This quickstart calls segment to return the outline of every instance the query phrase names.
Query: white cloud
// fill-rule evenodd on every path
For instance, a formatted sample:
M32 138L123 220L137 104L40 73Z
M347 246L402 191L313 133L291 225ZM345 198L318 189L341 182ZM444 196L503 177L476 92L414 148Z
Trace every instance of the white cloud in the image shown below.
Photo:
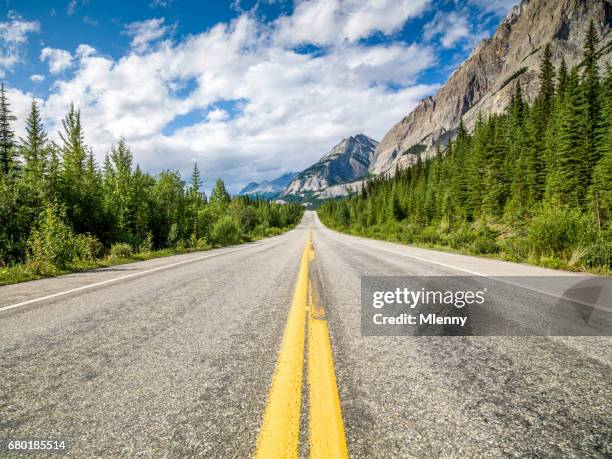
M49 70L51 74L57 74L71 67L73 58L70 52L65 50L46 47L42 49L40 56L40 60L43 62L48 61Z
M460 13L456 12L438 12L432 21L425 26L424 31L424 39L430 40L437 36L441 36L440 42L444 48L449 48L453 46L460 40L468 39L471 35L471 29L468 19L467 12Z
M520 3L520 0L493 0L495 1L487 0L471 0L468 2L478 7L484 11L488 13L492 13L500 16L504 16L508 14L512 8L514 6Z
M38 32L40 29L40 24L35 21L28 21L13 12L8 13L8 20L4 22L0 22L0 76L2 76L6 70L10 70L13 66L22 61L24 49L30 33Z
M155 47L141 47L151 40L138 42L133 51L118 60L101 55L88 45L80 45L75 54L79 64L71 76L56 81L42 109L49 130L56 133L71 101L81 108L86 138L100 161L112 144L125 137L134 151L136 160L146 170L179 169L188 174L194 160L198 160L207 184L222 176L234 192L247 181L268 178L289 170L300 170L315 161L342 138L361 132L377 139L414 107L421 98L432 93L436 86L414 84L416 75L436 62L431 48L397 42L383 45L368 45L345 40L342 44L328 47L323 55L301 54L287 47L279 37L284 33L283 23L263 24L252 14L244 13L229 24L219 24L207 31L176 42L167 40Z
M38 74L34 74L30 76L30 80L35 83L38 83L44 81L45 77L42 75Z
M217 108L212 110L207 114L207 119L212 122L216 122L223 121L227 120L230 116L229 116L228 112L222 109Z
M421 14L429 4L430 0L380 0L367 2L362 0L298 0L296 4L292 15L279 18L277 22L278 28L278 38L281 42L291 45L296 45L304 43L311 43L322 46L346 42L355 42L362 38L366 38L378 32L388 35L400 29L408 19L415 17Z
M78 3L77 0L70 0L67 5L66 9L66 13L69 15L73 15L76 9Z
M151 43L164 37L172 28L172 27L164 25L165 19L163 18L155 18L147 20L135 22L125 25L125 33L132 37L131 47L137 51L140 52L147 50Z
M149 5L149 7L154 8L165 8L169 7L172 3L172 0L152 0Z

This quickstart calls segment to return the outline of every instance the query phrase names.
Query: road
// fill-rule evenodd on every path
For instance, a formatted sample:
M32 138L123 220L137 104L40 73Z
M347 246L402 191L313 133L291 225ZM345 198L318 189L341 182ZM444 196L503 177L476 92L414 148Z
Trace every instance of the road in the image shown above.
M263 418L284 405L297 416L298 455L307 456L322 440L308 440L313 418L334 424L334 400L338 400L339 438L327 441L341 453L343 440L351 457L610 457L612 453L612 339L608 337L484 336L363 336L361 332L361 275L449 276L474 275L552 276L551 283L524 294L532 310L564 274L524 265L420 249L339 234L324 227L313 212L307 212L300 226L285 234L249 244L153 260L0 288L0 439L65 440L70 457L164 456L249 457L257 452L265 457L264 424L273 430L281 427ZM296 386L297 408L281 401ZM329 346L329 363L316 368L318 356ZM313 336L317 311L324 315L319 335ZM302 302L300 292L308 287L310 299Z

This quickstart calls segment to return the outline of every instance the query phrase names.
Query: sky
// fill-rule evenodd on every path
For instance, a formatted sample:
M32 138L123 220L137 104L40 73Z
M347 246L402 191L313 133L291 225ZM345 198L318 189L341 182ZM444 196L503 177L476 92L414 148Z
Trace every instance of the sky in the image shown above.
M87 143L100 163L117 140L125 137L140 167L154 174L164 170L178 170L187 181L194 162L198 163L207 190L219 176L234 194L248 182L272 179L288 171L300 171L317 160L345 137L361 133L378 140L423 98L433 94L479 41L491 35L500 21L518 0L263 0L201 1L177 0L0 0L0 79L4 81L12 111L18 118L13 127L21 137L32 97L38 100L50 138L55 138L71 102L80 109Z

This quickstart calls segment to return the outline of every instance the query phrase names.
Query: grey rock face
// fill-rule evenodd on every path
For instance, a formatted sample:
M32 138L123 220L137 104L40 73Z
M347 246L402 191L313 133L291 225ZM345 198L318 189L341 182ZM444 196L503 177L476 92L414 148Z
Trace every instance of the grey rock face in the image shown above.
M612 62L612 3L608 0L523 0L501 23L492 37L484 40L476 46L467 60L455 70L444 86L432 97L422 100L418 106L387 133L378 145L370 169L372 174L393 174L397 165L407 167L417 160L417 153L432 154L438 141L443 144L452 138L462 116L468 130L474 126L478 113L499 113L505 109L510 99L515 83L519 77L525 97L531 101L538 92L538 68L545 45L550 42L553 55L553 62L557 67L564 56L569 67L581 63L584 39L590 20L594 20L600 40L601 60L602 66Z
M354 181L367 175L374 152L378 143L374 140L361 134L344 139L317 162L297 175L285 189L281 196L293 195L300 196L307 194L319 194L322 190L335 186Z

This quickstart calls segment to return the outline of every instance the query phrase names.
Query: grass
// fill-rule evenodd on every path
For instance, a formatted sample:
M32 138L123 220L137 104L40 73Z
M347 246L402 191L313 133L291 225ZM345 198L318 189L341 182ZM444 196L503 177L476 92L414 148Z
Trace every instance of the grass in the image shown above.
M522 256L506 251L501 247L496 253L489 252L485 253L474 250L468 246L452 247L448 244L444 244L439 242L427 242L412 240L409 241L403 240L401 236L395 233L387 233L379 231L369 231L367 234L354 228L340 228L328 225L332 229L344 233L372 239L383 240L421 248L437 250L443 252L474 256L518 263L524 263L551 269L563 270L575 272L584 272L592 274L608 276L612 275L612 270L602 266L587 266L580 262L586 253L586 248L579 247L573 251L568 259L564 259L557 256L539 256L533 253L529 253Z
M174 255L200 251L195 249L165 249L134 254L129 257L120 257L120 258L109 256L93 261L88 261L78 260L71 263L63 269L59 269L43 274L34 274L29 271L24 264L19 264L7 267L0 267L0 285L7 285L50 277L54 277L71 273L80 272L94 269L107 267Z
M64 269L57 269L40 274L35 274L29 271L25 264L18 264L11 266L0 267L0 286L58 276L73 273L108 267L159 258L189 253L206 251L215 247L209 247L204 249L186 248L164 249L135 253L128 257L113 257L109 255L103 258L92 261L76 260L72 263L68 264ZM282 229L275 229L269 228L265 236L256 236L250 235L246 242L254 241L281 234L295 227L295 225Z

